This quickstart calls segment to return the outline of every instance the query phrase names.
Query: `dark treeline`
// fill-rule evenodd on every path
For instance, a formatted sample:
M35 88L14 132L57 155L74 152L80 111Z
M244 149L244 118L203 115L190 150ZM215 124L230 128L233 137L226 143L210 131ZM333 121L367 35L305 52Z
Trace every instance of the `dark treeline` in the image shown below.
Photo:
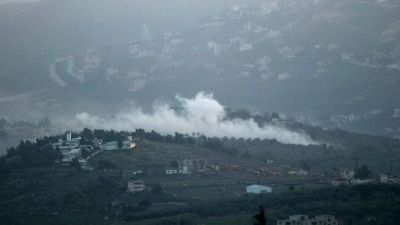
M46 137L42 139L37 139L35 143L28 140L24 141L21 141L17 147L13 147L7 150L7 154L0 157L0 174L8 171L11 169L16 169L34 167L42 167L49 166L53 165L56 160L61 160L62 158L61 152L57 149L53 149L53 147L47 143L50 143L50 138Z
M144 139L149 140L147 141L162 142L181 144L189 144L191 145L195 143L195 140L191 137L187 135L182 134L175 132L175 135L166 134L168 135L162 135L158 133L153 130L148 132L141 128L137 129L133 132L125 131L106 130L100 129L94 129L93 131L85 127L82 132L73 134L76 136L80 135L84 143L91 143L95 139L101 139L105 142L115 141L120 142L127 140L128 136L130 136L136 141L140 141Z
M2 128L5 126L17 127L18 126L27 126L33 128L47 127L51 126L51 122L49 118L47 117L45 117L40 119L36 122L20 120L9 121L4 118L1 118L0 121L0 128Z

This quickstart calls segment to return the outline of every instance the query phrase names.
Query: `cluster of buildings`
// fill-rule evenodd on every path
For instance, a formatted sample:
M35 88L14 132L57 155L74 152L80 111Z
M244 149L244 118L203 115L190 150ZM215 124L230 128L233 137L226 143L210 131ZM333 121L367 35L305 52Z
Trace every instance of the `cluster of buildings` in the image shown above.
M59 138L58 142L51 144L54 149L59 149L62 154L63 158L61 163L70 163L73 159L78 159L81 164L86 164L86 159L82 157L82 150L86 149L89 153L93 153L94 147L98 147L102 150L109 150L128 149L132 149L136 147L136 143L132 141L132 137L130 135L127 140L120 143L116 141L106 142L104 144L102 139L93 139L93 145L84 145L80 144L81 140L81 137L72 138L72 132L68 131L66 134L66 140L60 139Z
M86 53L86 55L84 59L83 58L83 63L84 65L80 68L76 70L76 75L82 77L83 77L86 75L91 73L100 66L100 58L98 52L92 49L89 49Z
M358 179L356 178L356 174L354 170L340 170L339 172L339 176L334 179L331 183L331 184L335 186L348 185L355 185L372 183L374 181L371 179Z
M400 184L400 177L398 176L391 175L385 174L381 174L380 177L380 183L387 184Z
M308 176L309 174L309 172L303 169L298 169L300 170L292 170L288 171L288 175L293 176Z
M67 163L72 162L73 159L77 158L82 163L86 163L86 159L80 159L82 153L82 149L86 149L90 151L94 150L93 149L93 146L89 145L80 145L80 141L81 139L80 137L76 138L72 138L72 134L69 130L66 134L66 140L64 141L63 139L59 139L58 142L54 143L51 144L54 149L59 149L63 156L62 161L63 163Z
M128 140L122 142L122 145L120 144L116 141L114 141L103 143L99 145L100 149L105 150L114 150L123 149L127 150L128 149L132 149L136 147L136 143L132 141L131 137L130 140L128 137Z
M336 219L335 216L331 215L318 215L314 217L309 217L306 215L290 215L288 219L284 220L279 220L277 221L277 225L344 225L343 220L339 219Z
M190 174L194 172L202 172L206 170L207 168L207 160L205 159L184 159L182 163L178 168L166 168L166 175L181 174Z

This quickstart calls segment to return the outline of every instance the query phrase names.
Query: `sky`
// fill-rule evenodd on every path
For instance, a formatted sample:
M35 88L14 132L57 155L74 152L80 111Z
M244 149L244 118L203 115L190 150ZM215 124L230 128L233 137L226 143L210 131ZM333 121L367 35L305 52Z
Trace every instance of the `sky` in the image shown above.
M0 0L0 4L8 3L13 2L32 2L43 1L41 0Z

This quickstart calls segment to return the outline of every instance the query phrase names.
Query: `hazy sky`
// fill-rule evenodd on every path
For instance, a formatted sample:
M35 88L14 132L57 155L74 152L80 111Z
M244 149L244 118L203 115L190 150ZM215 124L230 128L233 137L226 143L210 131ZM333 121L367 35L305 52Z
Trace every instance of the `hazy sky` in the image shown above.
M43 1L41 0L0 0L0 4L2 4L10 2L30 2L39 1Z

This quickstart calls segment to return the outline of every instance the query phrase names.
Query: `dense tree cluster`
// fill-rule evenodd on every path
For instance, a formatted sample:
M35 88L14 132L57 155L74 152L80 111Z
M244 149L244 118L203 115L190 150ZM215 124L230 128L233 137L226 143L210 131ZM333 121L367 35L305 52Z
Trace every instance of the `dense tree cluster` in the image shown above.
M111 130L109 131L101 129L95 129L92 131L86 127L80 134L82 138L85 142L91 142L95 138L99 139L103 139L103 142L116 141L122 144L123 140L124 142L128 136L130 136L137 140L145 139L150 141L159 142L163 142L181 144L189 144L191 145L195 143L194 139L187 135L181 134L177 132L173 135L168 134L166 135L162 135L153 130L147 133L144 129L138 128L133 132L123 131L119 131Z
M25 126L33 128L49 127L51 126L51 122L49 118L48 117L44 117L44 118L39 119L39 121L35 122L20 120L8 121L4 118L1 118L0 121L0 129L7 125L13 127L21 126Z
M50 166L54 164L55 160L61 160L62 158L61 152L59 150L55 150L48 142L49 138L45 138L43 139L39 139L35 142L28 141L21 141L19 145L15 148L13 147L7 150L7 155L2 157L2 167L14 168L15 169L22 168L37 167Z
M8 138L10 135L10 134L6 132L10 132L6 129L11 129L21 127L34 129L37 128L47 128L51 126L51 122L49 118L47 117L43 117L45 118L41 118L38 122L33 122L20 120L12 121L8 121L4 118L0 118L0 139ZM5 127L7 126L8 128Z

